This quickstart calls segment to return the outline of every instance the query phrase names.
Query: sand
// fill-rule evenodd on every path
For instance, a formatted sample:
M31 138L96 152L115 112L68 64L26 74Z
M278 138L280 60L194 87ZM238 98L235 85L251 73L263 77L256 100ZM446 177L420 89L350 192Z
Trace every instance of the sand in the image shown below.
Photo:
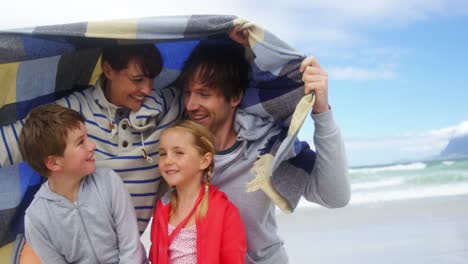
M291 264L309 264L313 263L330 264L354 263L359 264L377 263L382 264L418 263L425 264L449 264L468 263L468 195L435 197L419 199L384 202L356 205L351 204L344 208L338 209L316 208L301 208L289 216L279 212L278 217L279 232L284 240ZM147 231L142 238L145 247L149 247L149 234Z
M278 220L280 231L290 258L290 263L296 264L307 263L357 263L361 264L372 263L404 263L445 264L468 263L468 195L431 198L385 202L357 205L350 205L342 209L309 208L301 209L291 215L278 214Z

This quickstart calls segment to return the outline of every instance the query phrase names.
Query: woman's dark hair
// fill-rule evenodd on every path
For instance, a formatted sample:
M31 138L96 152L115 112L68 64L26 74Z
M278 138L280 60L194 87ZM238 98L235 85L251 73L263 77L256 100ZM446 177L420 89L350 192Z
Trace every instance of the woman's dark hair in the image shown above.
M158 49L152 44L141 44L137 45L132 45L112 46L104 48L102 54L102 62L108 62L113 69L119 71L125 69L130 61L134 59L137 60L141 67L145 76L150 78L154 78L161 72L163 63L161 55Z

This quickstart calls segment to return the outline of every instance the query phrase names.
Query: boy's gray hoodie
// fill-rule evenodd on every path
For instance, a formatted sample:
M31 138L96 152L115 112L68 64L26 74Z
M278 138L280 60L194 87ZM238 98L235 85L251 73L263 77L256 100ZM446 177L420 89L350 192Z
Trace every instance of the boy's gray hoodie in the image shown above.
M77 201L73 203L64 197L51 191L47 181L43 184L26 212L25 219L25 229L26 239L43 263L143 263L146 259L144 250L141 244L134 209L129 195L120 178L113 170L105 168L98 168L94 173L82 179Z

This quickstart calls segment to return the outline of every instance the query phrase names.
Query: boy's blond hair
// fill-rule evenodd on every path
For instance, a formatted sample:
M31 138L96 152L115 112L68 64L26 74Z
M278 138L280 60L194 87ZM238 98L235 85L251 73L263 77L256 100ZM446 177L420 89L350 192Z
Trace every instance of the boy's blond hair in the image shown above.
M82 122L84 125L85 119L81 114L75 111L56 104L46 104L34 108L29 114L20 133L19 140L19 149L24 160L37 172L43 176L50 176L50 171L46 166L45 162L49 156L63 156L65 150L68 133L71 129L79 129Z

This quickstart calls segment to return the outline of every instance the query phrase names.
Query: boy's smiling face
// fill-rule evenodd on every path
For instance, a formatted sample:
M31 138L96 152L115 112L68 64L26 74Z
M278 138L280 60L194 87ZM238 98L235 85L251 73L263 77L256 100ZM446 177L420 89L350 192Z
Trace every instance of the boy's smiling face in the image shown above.
M79 128L74 128L69 130L66 141L66 145L63 157L58 157L57 161L61 167L60 173L67 175L72 175L80 178L90 174L96 170L96 166L94 158L94 152L96 148L96 144L88 138L86 128L84 124L80 122Z

